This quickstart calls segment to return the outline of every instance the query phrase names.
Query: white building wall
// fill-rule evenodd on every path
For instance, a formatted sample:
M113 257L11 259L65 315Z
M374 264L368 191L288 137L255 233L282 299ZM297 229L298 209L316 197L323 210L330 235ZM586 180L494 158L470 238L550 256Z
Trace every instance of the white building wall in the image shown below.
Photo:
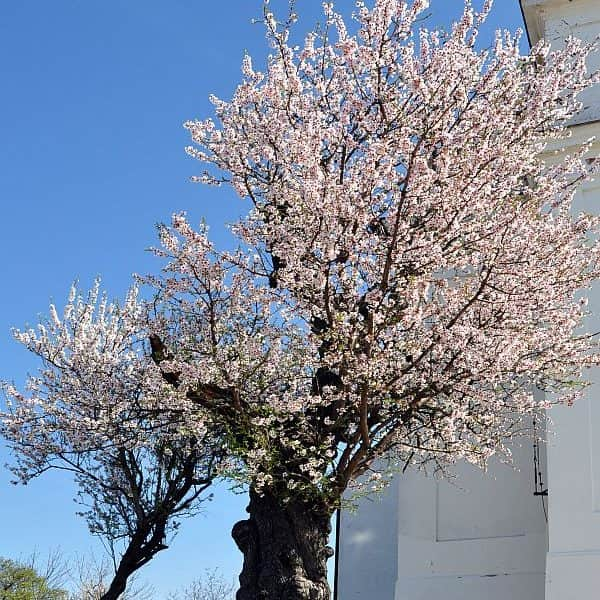
M549 548L546 567L546 600L572 600L600 598L600 406L598 397L600 390L600 374L597 370L588 376L593 383L584 399L572 407L557 407L550 411L551 423L548 436L549 532ZM567 36L572 35L591 42L600 32L600 0L522 0L533 43L541 36L552 42L554 47L560 47ZM600 88L596 87L582 96L584 108L574 121L568 146L573 149L593 136L600 140ZM574 211L584 210L597 213L600 208L600 180L583 186L577 196ZM589 297L591 310L600 314L600 284L594 287ZM594 317L587 325L589 331L600 331L600 318ZM600 52L590 59L590 70L600 69ZM600 147L597 143L592 149L591 156L600 156Z
M398 554L398 532L397 520L400 513L398 509L398 497L400 478L397 478L381 497L365 499L360 503L360 509L356 512L343 512L341 516L341 544L339 556L338 600L393 600L397 576Z
M395 600L544 600L544 567L547 544L546 525L541 497L533 497L533 450L530 441L521 446L513 448L514 466L493 463L486 473L468 465L458 466L455 481L437 481L415 474L400 479L399 506L398 573Z
M415 473L399 474L382 499L363 499L357 514L342 514L338 600L543 600L547 544L546 523L541 497L534 497L533 450L530 440L513 449L514 466L492 463L487 473L466 464L458 467L454 481L440 481ZM542 451L542 469L545 473L545 457Z
M546 600L574 600L589 598L600 598L600 404L598 396L600 389L600 371L595 369L588 376L592 383L585 397L572 407L556 407L549 413L552 421L548 442L549 526L549 548L547 563ZM584 186L578 194L574 210L584 209L591 212L598 212L600 207L600 180ZM600 140L600 123L576 128L575 138L589 137L593 130ZM591 310L600 313L600 282L598 282L589 295ZM600 319L597 315L587 323L588 332L600 332ZM593 152L600 156L600 146Z

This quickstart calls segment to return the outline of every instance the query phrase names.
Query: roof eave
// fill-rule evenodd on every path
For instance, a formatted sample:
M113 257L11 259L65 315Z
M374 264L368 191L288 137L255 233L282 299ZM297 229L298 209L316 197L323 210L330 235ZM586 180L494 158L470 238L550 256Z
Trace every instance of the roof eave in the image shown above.
M544 7L556 0L519 0L519 2L528 39L530 46L535 45L544 35L545 24L544 21Z

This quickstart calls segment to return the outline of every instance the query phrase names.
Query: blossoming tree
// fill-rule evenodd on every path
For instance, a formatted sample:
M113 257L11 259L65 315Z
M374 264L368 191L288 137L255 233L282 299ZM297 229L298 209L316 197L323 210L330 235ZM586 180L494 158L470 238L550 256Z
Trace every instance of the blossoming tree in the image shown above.
M435 468L462 458L481 464L523 430L529 414L539 408L531 391L540 388L557 402L574 402L583 387L582 370L598 363L597 341L580 329L587 310L579 293L599 275L597 234L600 220L588 214L573 215L571 205L577 185L592 174L584 149L554 165L539 158L546 142L566 136L566 124L579 108L576 95L599 79L586 73L585 60L591 49L572 38L556 53L542 42L522 57L517 36L499 32L491 49L479 51L475 45L479 28L492 6L488 1L480 14L468 5L448 34L417 26L428 1L376 0L370 8L358 1L351 31L330 4L325 4L325 23L297 48L289 42L291 20L280 26L266 7L265 21L272 51L264 74L255 70L249 57L244 58L243 79L230 102L214 99L216 119L186 123L194 143L188 152L207 165L200 182L230 185L252 205L247 216L233 227L241 246L236 253L217 253L203 229L195 231L180 214L161 231L163 274L145 279L156 290L156 316L144 330L153 364L151 401L158 428L173 437L213 431L228 454L226 475L243 480L250 489L249 518L235 525L233 535L244 556L238 600L279 598L321 600L329 597L326 573L330 517L348 491L380 489L390 471L430 464ZM113 393L109 378L101 393L108 398ZM15 403L27 406L28 399L15 393ZM61 398L76 405L77 394Z
M543 41L523 57L519 51L519 35L498 32L491 48L479 51L475 45L479 28L491 8L491 1L477 14L467 2L463 15L447 34L417 26L428 1L377 0L369 6L357 1L352 32L329 3L324 3L325 23L298 48L289 43L290 23L279 25L267 8L265 21L272 50L265 72L256 71L249 56L243 60L243 79L230 102L213 98L217 118L186 123L194 143L187 151L208 166L198 180L211 184L230 184L253 208L234 230L253 257L252 274L271 289L271 296L305 332L307 347L302 370L311 375L296 383L292 399L281 393L254 425L266 442L250 437L242 458L250 471L250 519L235 526L234 535L246 558L238 598L326 598L327 519L348 487L377 485L376 460L399 469L408 464L464 459L482 463L523 427L523 416L534 410L533 387L549 392L556 401L571 402L577 397L582 368L597 363L596 341L579 330L586 304L575 295L598 275L597 217L570 212L575 187L590 174L582 151L553 166L539 158L547 140L565 137L565 123L578 109L577 94L599 78L586 75L585 62L590 48L571 38L562 51L551 52Z
M150 313L137 297L137 290L133 287L123 305L111 304L100 294L98 281L87 297L82 297L74 286L62 316L51 306L50 317L35 330L15 331L15 337L44 363L38 374L29 378L28 393L24 395L11 385L5 385L10 408L2 416L0 429L19 458L13 469L22 484L50 469L61 469L74 473L79 489L79 500L91 532L100 537L109 551L115 569L102 594L102 600L113 600L123 595L131 575L167 547L168 537L178 526L177 520L196 512L222 461L223 454L213 429L209 431L197 408L185 404L151 359ZM187 428L186 421L194 418L194 429Z

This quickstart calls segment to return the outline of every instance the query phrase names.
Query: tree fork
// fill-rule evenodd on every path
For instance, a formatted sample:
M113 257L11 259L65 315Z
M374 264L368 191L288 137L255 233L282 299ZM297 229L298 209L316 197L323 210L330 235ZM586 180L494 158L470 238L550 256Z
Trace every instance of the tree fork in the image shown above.
M250 517L235 524L232 531L232 536L245 558L240 578L240 586L236 600L330 600L330 590L327 580L327 561L333 554L333 550L327 545L331 529L331 512L326 506L293 499L285 504L267 492L261 495L251 489L247 511Z

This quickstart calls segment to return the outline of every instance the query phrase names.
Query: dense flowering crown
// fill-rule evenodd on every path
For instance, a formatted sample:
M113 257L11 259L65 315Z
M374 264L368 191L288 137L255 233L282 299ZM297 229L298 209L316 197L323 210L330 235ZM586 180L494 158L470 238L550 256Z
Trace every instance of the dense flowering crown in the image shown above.
M540 41L525 57L519 53L520 36L499 31L490 49L476 49L477 31L491 7L491 1L477 14L467 2L463 15L448 33L417 26L428 1L376 0L372 7L357 1L352 28L325 2L325 23L298 48L289 43L291 20L281 26L265 5L265 22L272 51L264 74L254 69L250 56L243 60L243 79L230 102L214 99L216 119L186 123L194 143L187 151L208 166L198 180L213 184L228 183L253 206L248 216L233 227L243 249L233 254L218 254L202 230L196 233L180 214L161 233L161 255L169 260L162 277L150 278L161 299L150 332L153 362L172 388L164 402L202 409L186 425L217 427L235 460L230 464L257 488L325 493L335 498L360 475L371 474L375 459L386 457L396 466L465 457L482 463L522 426L521 417L537 408L533 388L548 392L555 401L571 402L580 394L582 369L598 363L596 339L580 329L587 308L578 294L598 276L598 218L570 210L577 185L591 174L584 149L551 165L540 156L548 140L567 137L566 123L578 110L577 94L599 79L586 74L585 61L591 49L572 37L559 52Z
M467 2L463 15L448 34L416 26L428 1L377 0L371 9L357 1L353 34L330 3L324 3L325 24L299 47L289 45L289 26L280 26L267 9L264 16L273 52L264 73L256 71L249 56L243 62L244 79L229 102L213 99L218 120L187 122L194 144L187 152L210 166L198 180L210 183L230 183L241 197L251 199L255 208L234 231L259 255L274 295L293 307L320 354L315 374L327 371L328 379L318 389L326 417L310 425L342 442L334 469L364 470L374 457L392 451L396 459L425 459L444 453L486 458L518 425L518 416L533 407L532 387L551 392L556 400L571 401L577 397L582 367L597 363L596 341L577 332L586 306L575 294L597 277L597 217L572 214L571 205L576 186L590 174L582 151L550 167L539 157L549 139L565 138L565 124L578 109L577 94L599 78L586 75L585 62L590 49L571 37L562 51L553 52L541 41L525 57L519 53L520 33L498 32L490 49L479 51L475 46L478 30L491 7L491 1L477 14Z

